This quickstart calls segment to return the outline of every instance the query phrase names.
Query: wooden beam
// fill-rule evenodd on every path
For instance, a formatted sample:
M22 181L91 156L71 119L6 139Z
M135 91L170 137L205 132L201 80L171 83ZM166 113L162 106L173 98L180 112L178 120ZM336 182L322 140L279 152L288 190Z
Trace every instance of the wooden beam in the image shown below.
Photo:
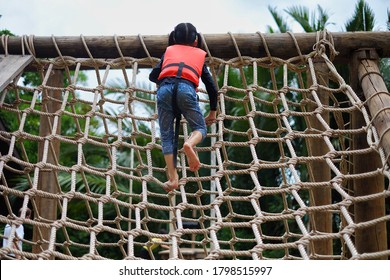
M261 57L267 56L261 36L257 33L244 33L242 34L206 34L203 35L208 48L212 56L227 59L233 58L238 56L232 37L233 36L242 56ZM373 48L379 53L381 57L390 57L390 32L336 32L331 34L333 38L335 48L340 54L336 57L335 61L340 61L349 59L353 51L362 48ZM121 51L125 57L141 58L148 57L140 39L141 38L151 56L159 59L167 46L168 39L168 35L141 35L139 36L117 36L116 40ZM298 51L294 43L292 36L286 33L264 33L262 35L266 42L272 56L286 59L291 57L298 56ZM84 40L90 52L94 58L116 58L120 57L114 36L83 36ZM53 37L62 55L67 56L83 58L89 58L88 53L83 43L81 36L64 36L60 37ZM50 58L59 56L52 37L36 36L28 40L33 47L37 58ZM306 54L313 51L313 47L317 40L317 33L295 33L293 35L302 53ZM7 50L9 54L22 54L22 42L27 42L19 37L9 37L7 41ZM0 54L5 53L4 46L0 45Z
M23 55L0 55L0 92L2 92L14 78L18 76L23 70L26 66L30 64L33 59L33 56L29 55L21 56Z

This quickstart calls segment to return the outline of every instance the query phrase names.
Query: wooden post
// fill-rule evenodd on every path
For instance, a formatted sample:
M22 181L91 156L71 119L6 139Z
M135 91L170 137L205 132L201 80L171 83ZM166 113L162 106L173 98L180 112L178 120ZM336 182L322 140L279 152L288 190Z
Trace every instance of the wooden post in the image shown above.
M359 80L365 96L373 123L381 140L380 145L384 150L387 157L390 155L390 96L380 72L378 62L379 57L374 49L365 49L357 52L357 57L360 61L358 68L358 72Z
M37 213L34 213L36 220L40 220L49 223L54 222L57 218L57 200L55 199L36 196ZM61 90L48 90L44 89L42 92L42 107L41 111L47 113L54 113L61 108L61 103L52 99L62 100L62 94ZM56 171L49 169L41 169L39 173L38 188L40 190L49 193L57 193L58 191ZM33 234L34 243L39 242L40 244L33 246L33 253L39 253L43 250L48 249L48 245L50 238L50 228L34 227ZM57 139L52 139L48 147L47 163L58 164L57 160L59 155L60 143ZM54 117L41 115L40 120L40 136L43 137L50 135L52 133L52 129ZM58 70L53 70L47 83L48 86L59 87L64 87L63 78L64 80L63 72ZM40 142L38 147L39 161L41 161L44 151L44 141ZM57 133L59 133L61 129L60 122L58 122Z
M389 134L386 134L386 127L390 126L389 120L390 118L387 111L379 111L383 108L389 108L390 98L386 92L387 90L379 71L378 64L378 57L374 50L360 50L355 53L353 59L353 65L351 71L351 84L358 93L363 89L365 98L368 100L368 106L372 117L378 113L377 118L374 120L374 124L382 140L382 144L388 154L390 142L389 141ZM387 250L387 240L386 223L383 222L366 228L356 230L355 241L357 249L359 253L377 252ZM385 216L385 197L365 201L354 204L355 223L365 222ZM378 174L377 176L368 178L360 178L353 181L354 196L357 197L383 192L385 187L384 177ZM353 174L361 174L375 170L382 167L381 160L377 152L372 151L368 154L353 154ZM353 150L368 148L366 135L354 133L352 143ZM366 125L364 121L363 116L360 112L355 112L352 116L352 129L360 128ZM358 78L361 82L361 88L358 87ZM358 77L355 75L358 71ZM382 258L387 260L387 257Z
M310 162L308 166L310 179L311 181L316 182L331 181L331 173L330 168L324 158L323 160ZM310 218L311 226L314 231L325 233L332 233L332 216L330 212L314 212ZM331 189L324 187L316 187L310 191L310 204L314 206L327 205L332 204L331 195ZM328 153L329 149L323 139L317 139L309 138L307 142L308 148L309 156L322 156ZM322 240L313 241L313 253L317 255L324 255L329 256L333 254L333 248L332 239L326 239ZM329 79L328 74L329 70L325 62L321 61L315 61L314 65L316 74L317 83L321 85L328 86ZM325 129L316 116L309 116L309 123L310 127L313 131L317 130L319 133ZM320 89L318 89L317 94L322 105L329 105L329 97L327 93ZM329 124L329 113L324 111L320 116ZM309 105L310 112L314 110L318 107ZM309 84L312 84L311 76L308 72L308 78Z

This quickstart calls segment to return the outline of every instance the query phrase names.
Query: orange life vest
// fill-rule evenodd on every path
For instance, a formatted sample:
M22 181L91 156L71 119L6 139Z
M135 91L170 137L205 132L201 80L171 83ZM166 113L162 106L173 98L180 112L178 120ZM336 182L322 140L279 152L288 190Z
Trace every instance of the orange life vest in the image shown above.
M157 80L167 77L178 77L186 79L192 82L197 86L199 85L199 77L201 76L206 54L206 52L201 49L194 47L183 45L173 45L168 47L165 53L161 72Z

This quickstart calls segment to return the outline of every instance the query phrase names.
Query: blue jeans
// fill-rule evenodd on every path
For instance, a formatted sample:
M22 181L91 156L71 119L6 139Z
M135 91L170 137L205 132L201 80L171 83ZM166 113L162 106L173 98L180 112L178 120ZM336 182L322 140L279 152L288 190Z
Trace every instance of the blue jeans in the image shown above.
M174 147L174 115L172 105L172 98L174 86L174 83L164 83L157 89L157 102L158 114L163 154L173 154L177 147ZM202 135L202 141L206 136L207 131L204 117L200 109L197 95L194 86L191 85L185 82L179 82L177 90L177 103L178 107L190 126L192 131L198 130Z

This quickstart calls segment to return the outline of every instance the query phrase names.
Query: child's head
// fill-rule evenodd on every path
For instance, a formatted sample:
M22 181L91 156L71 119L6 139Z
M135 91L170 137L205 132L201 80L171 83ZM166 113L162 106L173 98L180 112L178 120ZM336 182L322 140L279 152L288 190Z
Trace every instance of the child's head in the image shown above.
M27 219L29 219L31 215L31 211L28 207L26 210L25 217ZM21 217L22 212L22 208L20 208L18 212L19 217Z
M193 46L196 41L197 41L197 45L199 48L200 44L200 37L196 30L195 26L190 23L179 23L170 34L169 39L169 45L177 44L188 45Z

